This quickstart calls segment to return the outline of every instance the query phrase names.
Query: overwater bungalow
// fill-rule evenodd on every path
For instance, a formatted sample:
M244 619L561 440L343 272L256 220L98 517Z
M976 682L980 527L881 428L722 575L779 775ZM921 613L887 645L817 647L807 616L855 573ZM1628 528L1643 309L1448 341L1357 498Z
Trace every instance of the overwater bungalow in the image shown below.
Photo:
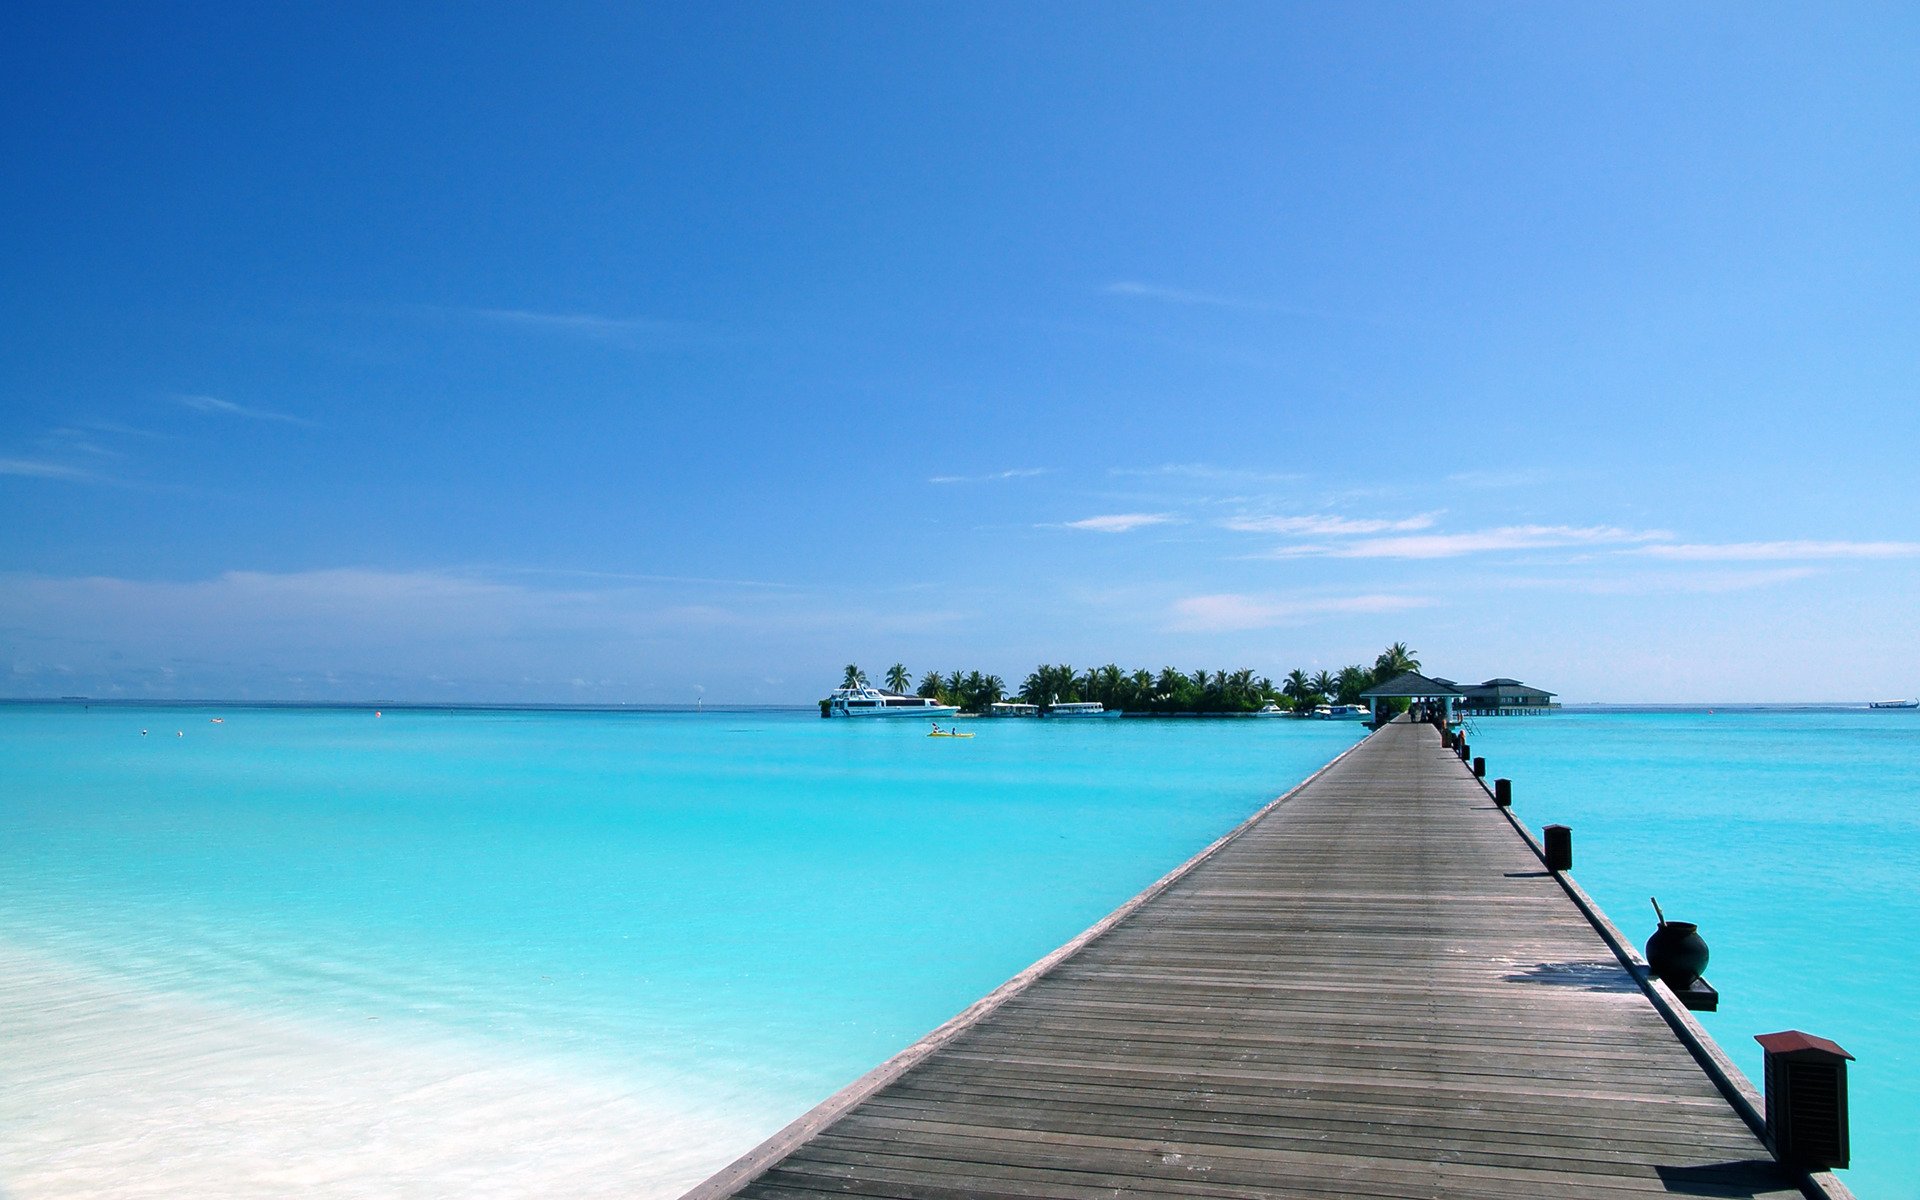
M1446 716L1493 716L1545 714L1559 707L1554 698L1556 694L1509 678L1497 677L1476 685L1463 685L1442 677L1427 677L1416 672L1407 672L1361 693L1360 698L1372 706L1377 724L1380 708L1378 701L1404 699L1411 705L1431 710Z
M1538 715L1559 707L1554 698L1556 694L1509 678L1497 677L1476 685L1462 685L1450 680L1436 678L1436 682L1443 683L1459 691L1462 698L1456 705L1456 710L1466 715L1482 716L1505 715Z

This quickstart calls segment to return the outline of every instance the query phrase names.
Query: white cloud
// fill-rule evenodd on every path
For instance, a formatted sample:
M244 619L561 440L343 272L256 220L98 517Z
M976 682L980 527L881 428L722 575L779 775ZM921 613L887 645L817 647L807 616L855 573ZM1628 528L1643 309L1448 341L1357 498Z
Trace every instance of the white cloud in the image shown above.
M1829 559L1888 559L1920 556L1920 543L1896 541L1783 540L1775 541L1709 544L1679 543L1641 547L1637 553L1665 559L1689 561L1783 561Z
M1250 517L1233 518L1221 523L1228 529L1245 532L1334 537L1365 535L1396 531L1411 531L1431 528L1439 514L1427 513L1394 520L1345 518L1329 515Z
M176 398L179 403L192 410L206 414L238 417L253 420L285 423L312 427L315 423L305 418L277 411L241 405L224 399L205 395L183 395Z
M1522 525L1458 533L1422 534L1398 537L1370 537L1339 544L1301 544L1281 547L1260 557L1284 558L1308 557L1440 559L1483 553L1575 546L1604 546L1656 541L1672 536L1664 531L1636 531L1613 526Z
M1049 473L1049 468L1016 468L978 475L943 475L930 477L928 482L935 484L953 484L991 482L1005 480L1038 477Z
M1174 602L1171 627L1180 631L1219 632L1257 629L1304 623L1317 618L1350 614L1368 614L1398 612L1427 606L1432 602L1424 597L1388 594L1367 594L1336 598L1274 599L1233 593L1192 596Z
M1800 566L1767 569L1690 571L1682 570L1637 571L1629 574L1566 577L1501 577L1487 580L1489 586L1558 592L1568 594L1642 596L1656 594L1716 594L1761 589L1800 581L1823 574L1819 568Z
M1496 489L1505 489L1544 485L1554 481L1555 477L1547 470L1536 468L1505 469L1471 470L1449 474L1445 481L1462 487Z
M51 479L79 483L96 483L107 482L104 478L93 472L67 464L44 460L9 458L0 458L0 475L33 478Z
M1102 515L1064 523L1065 528L1108 533L1122 533L1145 527L1174 523L1178 519L1169 514L1157 513L1123 513Z
M503 579L500 572L333 568L290 572L231 571L198 579L166 580L0 574L0 628L7 631L16 691L234 697L249 694L383 696L422 695L422 688L459 690L469 698L540 699L572 677L617 679L607 698L626 699L657 685L666 660L687 668L762 672L767 656L794 644L910 636L949 628L972 615L952 608L848 607L838 595L688 581L538 586ZM71 687L51 682L64 673L75 676Z
M1111 468L1109 474L1115 476L1189 479L1237 484L1274 484L1299 482L1306 478L1304 474L1271 472L1201 463L1170 463L1146 468Z
M1267 307L1255 302L1207 293L1134 281L1117 281L1107 285L1103 290L1109 295L1152 300L1182 305L1216 307L1245 310L1259 310Z
M490 322L536 332L545 332L627 344L645 340L655 342L683 337L690 329L682 322L640 317L616 317L590 313L570 312L546 312L516 309L475 309L471 315Z

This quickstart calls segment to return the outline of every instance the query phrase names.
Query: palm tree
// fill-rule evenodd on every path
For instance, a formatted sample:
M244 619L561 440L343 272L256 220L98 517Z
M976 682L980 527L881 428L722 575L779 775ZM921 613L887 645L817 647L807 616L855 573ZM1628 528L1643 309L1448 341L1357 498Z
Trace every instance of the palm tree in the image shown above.
M1227 701L1230 708L1243 711L1256 707L1252 700L1254 688L1254 673L1252 669L1243 669L1233 673L1227 680Z
M902 663L895 663L888 670L885 677L888 689L896 693L904 694L912 679Z
M1289 673L1282 687L1282 693L1291 699L1295 712L1310 712L1318 698L1311 680L1303 670L1295 669Z
M1129 690L1127 701L1127 708L1146 709L1154 694L1154 680L1151 673L1144 668L1134 671L1128 680Z
M1041 664L1024 681L1021 694L1026 702L1038 705L1045 706L1058 702L1067 702L1078 698L1075 672L1070 666Z
M1331 697L1335 694L1339 686L1336 677L1328 671L1322 670L1311 677L1311 685L1314 691L1324 696Z
M1097 668L1088 668L1076 682L1077 698L1083 700L1090 701L1099 699L1099 690L1100 676Z
M865 686L868 682L864 672L856 665L850 664L845 667L845 674L842 686L849 689Z
M1176 698L1187 682L1186 676L1171 666L1163 668L1152 685L1156 698L1166 702Z
M1352 704L1357 702L1361 693L1371 687L1374 681L1372 673L1358 663L1341 669L1337 679L1337 694L1339 702L1343 704Z
M921 697L937 699L940 695L945 684L943 677L937 671L925 673L922 677L918 692Z
M1410 650L1404 642L1394 642L1375 659L1374 670L1375 682L1384 682L1402 673L1420 671L1421 665L1414 652Z
M953 686L958 695L956 702L966 711L978 711L984 707L982 700L985 689L985 678L979 670L968 671L962 679L956 680Z

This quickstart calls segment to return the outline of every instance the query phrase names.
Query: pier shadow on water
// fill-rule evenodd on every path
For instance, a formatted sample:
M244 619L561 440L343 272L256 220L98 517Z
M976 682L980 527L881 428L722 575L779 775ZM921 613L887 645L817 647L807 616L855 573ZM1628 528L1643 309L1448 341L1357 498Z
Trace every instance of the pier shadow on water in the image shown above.
M1617 993L1638 991L1637 983L1613 960L1594 960L1589 961L1545 962L1518 969L1503 976L1503 980L1509 982L1576 988L1583 991Z

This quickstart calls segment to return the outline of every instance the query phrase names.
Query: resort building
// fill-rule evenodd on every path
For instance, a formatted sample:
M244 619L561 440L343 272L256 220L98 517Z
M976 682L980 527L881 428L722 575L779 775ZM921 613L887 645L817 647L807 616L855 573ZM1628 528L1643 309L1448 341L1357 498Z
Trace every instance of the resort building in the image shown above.
M1458 689L1464 697L1457 706L1459 711L1471 715L1524 715L1545 713L1560 706L1553 700L1556 694L1509 678L1500 677L1487 680L1478 685L1461 685L1443 681Z
M1361 693L1360 698L1373 707L1377 724L1380 706L1378 701L1405 699L1412 705L1449 717L1456 715L1493 716L1543 714L1559 707L1554 700L1555 694L1509 678L1498 677L1476 685L1462 685L1448 679L1407 672Z
M1372 713L1372 725L1381 724L1383 707L1390 713L1391 706L1382 706L1383 701L1406 700L1417 713L1433 713L1450 720L1463 696L1462 690L1448 681L1433 679L1410 670L1360 693L1360 699L1367 703Z

